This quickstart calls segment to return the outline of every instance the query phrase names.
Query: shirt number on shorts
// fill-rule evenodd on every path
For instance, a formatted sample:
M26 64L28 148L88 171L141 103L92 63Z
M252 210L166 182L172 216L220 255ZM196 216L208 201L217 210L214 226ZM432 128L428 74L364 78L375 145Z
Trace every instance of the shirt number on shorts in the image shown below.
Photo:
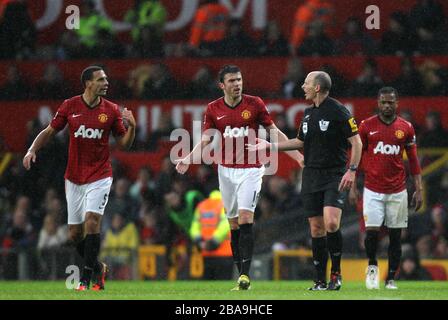
M109 194L105 194L103 200L102 204L99 206L99 209L103 209L107 201L108 195Z

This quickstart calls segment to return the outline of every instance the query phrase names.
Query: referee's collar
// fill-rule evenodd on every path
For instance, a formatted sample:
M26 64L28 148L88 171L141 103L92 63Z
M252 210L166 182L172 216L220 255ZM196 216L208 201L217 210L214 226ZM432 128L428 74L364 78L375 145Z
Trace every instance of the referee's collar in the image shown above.
M327 103L330 97L328 94L322 102L321 102L319 106L315 106L317 105L313 102L313 106L314 108L318 108L322 106Z

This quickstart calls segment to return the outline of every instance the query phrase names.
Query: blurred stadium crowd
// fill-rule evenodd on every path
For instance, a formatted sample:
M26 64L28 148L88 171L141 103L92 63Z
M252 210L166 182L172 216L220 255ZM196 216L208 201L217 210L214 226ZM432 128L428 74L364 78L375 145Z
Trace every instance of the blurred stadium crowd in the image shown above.
M213 99L221 96L216 84L216 75L206 66L199 68L189 83L182 83L171 74L163 59L173 57L288 57L288 67L278 92L270 97L291 99L303 97L300 86L307 73L301 62L301 57L352 56L369 56L355 80L346 79L329 66L322 67L333 77L335 85L333 93L334 97L375 97L379 88L385 85L395 86L401 96L443 96L448 94L448 69L432 61L430 56L448 54L447 24L442 1L418 1L406 12L394 12L389 18L387 28L378 41L364 31L363 22L356 18L347 19L342 37L335 39L325 34L334 10L339 10L329 1L309 1L310 5L319 5L328 13L313 17L292 31L290 40L281 31L276 21L269 21L260 39L254 39L243 29L241 21L228 17L223 33L209 39L195 35L193 26L191 38L179 43L166 43L164 39L167 12L160 1L135 1L135 7L125 14L126 21L132 24L132 43L123 43L115 35L110 22L96 10L94 1L84 1L81 10L81 29L72 31L66 30L54 45L40 46L37 42L37 30L28 13L26 1L10 1L2 7L0 25L0 59L7 61L44 61L48 64L38 84L31 86L12 62L7 70L6 81L0 89L0 101L63 99L79 93L64 82L64 74L55 62L79 59L101 60L107 63L107 59L157 59L155 64L140 66L130 72L126 83L118 83L111 99L141 99L148 100L179 99ZM172 217L180 214L188 192L198 190L197 201L207 197L218 185L215 167L200 165L187 177L177 175L168 156L163 161L160 172L154 172L148 167L141 168L135 181L128 177L118 161L113 158L114 182L102 224L103 248L124 248L135 249L142 244L163 244L169 246L181 243L189 244L188 227ZM26 172L18 159L0 177L0 245L2 249L0 278L17 279L17 256L10 250L36 248L40 253L47 249L67 246L66 216L63 175L66 161L67 136L61 135L40 152L34 170ZM277 176L265 176L262 193L256 212L255 253L268 253L274 248L309 247L306 220L300 213L301 201L300 194L301 170L293 170L287 180ZM412 247L412 258L448 258L448 168L427 178L427 208L425 213L411 216L408 230L403 236L404 243ZM415 124L419 148L448 148L448 133L443 126L440 115L434 111L426 116L425 126L419 127ZM136 141L132 151L155 151L160 140L166 139L174 128L169 116L162 116L158 131L151 133L146 141ZM373 56L396 55L401 57L401 75L389 82L384 81ZM361 228L346 238L346 255L364 256ZM38 118L27 125L27 147L43 127ZM343 218L352 223L363 217L359 208L347 208ZM276 118L276 125L290 137L295 137L296 129L289 127L282 116ZM45 277L45 259L38 259L35 277ZM415 68L411 56L429 56L426 61ZM401 115L412 122L412 111L402 109ZM143 9L153 13L146 19L138 19ZM381 246L383 256L387 251L387 236ZM7 152L6 147L0 140L0 153ZM421 159L423 164L433 160L428 156ZM299 22L301 15L299 8L294 18ZM95 27L83 27L96 20ZM212 5L221 5L213 1L208 1Z

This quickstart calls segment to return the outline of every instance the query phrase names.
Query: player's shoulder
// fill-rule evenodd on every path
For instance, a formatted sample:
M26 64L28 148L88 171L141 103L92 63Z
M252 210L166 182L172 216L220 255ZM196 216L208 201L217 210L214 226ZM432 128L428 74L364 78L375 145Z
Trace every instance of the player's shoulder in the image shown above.
M328 97L326 103L331 106L333 110L335 110L337 114L344 115L351 115L351 114L348 108L342 103L338 100L331 97Z
M411 123L405 119L399 116L398 115L396 121L397 125L401 125L408 128L412 128L413 127L412 123Z
M378 115L374 115L369 117L365 119L363 119L360 123L360 125L364 125L364 126L372 124L378 122Z
M208 103L207 107L209 108L213 108L221 105L224 104L224 97L221 97Z
M111 101L106 99L103 96L102 100L102 104L105 106L106 110L107 110L113 113L120 113L120 109L118 105L118 104L115 103Z
M66 110L72 109L78 106L83 103L82 97L81 95L77 95L70 98L65 99L61 104L60 107L60 109L68 109Z

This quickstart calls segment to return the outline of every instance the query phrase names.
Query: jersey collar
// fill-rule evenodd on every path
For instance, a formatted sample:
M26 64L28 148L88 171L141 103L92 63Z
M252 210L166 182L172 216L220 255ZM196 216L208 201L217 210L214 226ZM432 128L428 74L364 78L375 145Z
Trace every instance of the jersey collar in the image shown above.
M82 94L81 97L81 99L84 104L88 109L92 110L96 108L102 104L103 102L103 101L102 97L99 97L100 100L98 104L94 106L90 106L84 99Z
M242 96L241 100L234 106L230 106L230 105L226 103L225 99L223 96L223 101L225 105L226 106L231 109L236 109L242 102L244 98L244 96Z

